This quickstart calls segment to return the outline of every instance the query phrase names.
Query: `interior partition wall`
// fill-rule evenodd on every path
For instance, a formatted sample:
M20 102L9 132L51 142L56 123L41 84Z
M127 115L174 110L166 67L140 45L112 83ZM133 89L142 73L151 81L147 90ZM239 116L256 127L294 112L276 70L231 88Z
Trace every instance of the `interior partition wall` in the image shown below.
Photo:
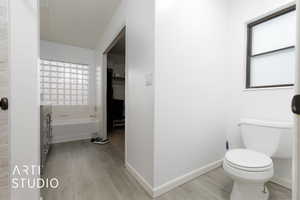
M39 178L40 174L36 171L31 170L30 174L22 173L21 176L17 173L13 173L13 169L17 166L19 167L26 166L40 166L40 109L39 70L39 49L40 45L39 22L39 0L7 0L9 11L9 59L9 101L10 105L9 110L9 136L10 172L10 178L20 180L20 177L30 180L31 183ZM19 185L18 187L10 187L10 198L7 200L40 200L40 192L37 187L31 188L25 186L23 187Z

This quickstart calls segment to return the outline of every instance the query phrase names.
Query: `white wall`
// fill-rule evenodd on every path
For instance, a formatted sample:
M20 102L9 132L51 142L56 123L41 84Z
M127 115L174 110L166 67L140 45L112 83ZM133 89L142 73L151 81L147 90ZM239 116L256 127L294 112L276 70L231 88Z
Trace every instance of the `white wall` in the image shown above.
M126 69L128 74L127 78L128 88L126 96L127 103L126 106L127 133L126 131L127 151L127 161L150 185L154 184L153 176L154 170L154 135L153 133L154 129L153 125L154 121L154 92L153 85L146 85L146 76L151 76L154 72L155 59L154 55L155 39L155 0L128 0L127 8L126 41Z
M240 132L237 126L238 121L242 118L252 118L261 120L282 121L292 122L293 116L290 110L291 99L294 92L292 88L276 89L266 90L262 89L254 90L244 90L245 86L246 49L246 23L277 9L286 4L292 2L291 0L253 0L249 1L245 0L230 0L230 33L229 35L230 47L228 51L231 52L229 59L230 63L227 69L227 77L226 79L230 85L228 94L226 98L228 99L229 107L226 119L228 124L227 131L227 136L230 142L230 146L234 148L243 146L241 140ZM275 160L275 176L286 182L291 182L291 160Z
M96 103L96 88L95 77L96 79L95 72L96 74L95 63L96 59L95 55L95 51L91 49L86 49L78 47L63 44L52 42L41 40L40 47L40 55L41 59L47 59L57 61L61 61L82 64L86 64L90 66L89 81L89 104L92 110Z
M225 151L225 113L227 101L226 88L226 80L224 74L226 70L227 46L228 14L228 1L218 0L186 1L174 0L172 1L156 1L156 54L155 79L155 187L159 186L167 182L212 163L223 158Z
M154 66L154 1L144 0L123 0L111 21L107 27L105 33L99 43L97 54L98 58L97 60L99 69L97 71L99 75L97 79L98 81L98 100L99 118L102 118L101 111L103 110L101 85L105 73L102 54L113 40L119 33L126 24L126 68L127 72L126 99L128 103L126 105L126 163L136 170L149 186L153 184L153 98L153 86L145 86L145 75L153 72Z
M40 155L39 110L39 72L38 68L39 50L39 7L38 0L27 1L24 0L20 1L9 1L9 8L10 24L9 37L10 43L9 47L10 84L10 143L10 151L11 171L16 165L20 169L24 165L33 166L37 166L41 163L39 161ZM38 189L20 188L16 189L11 189L11 200L22 200L26 199L35 200L40 200ZM22 178L27 178L31 180L38 177L38 174L26 176L23 172ZM17 174L14 177L12 174L11 178L20 178Z
M254 118L281 121L288 121L292 119L290 111L290 99L293 93L292 89L244 91L244 73L246 49L246 40L245 23L252 19L289 2L288 0L241 1L237 0L224 1L220 0L186 1L173 0L157 1L123 0L107 28L97 50L97 104L99 120L102 120L103 102L102 82L106 72L102 54L126 23L126 59L127 81L126 92L127 103L126 108L127 119L126 136L127 144L126 148L127 162L146 183L155 190L163 187L183 176L202 168L223 158L225 151L225 143L228 138L232 148L242 147L241 139L237 127L237 122L242 118ZM290 177L290 162L276 160L275 165L276 175L287 181ZM153 74L154 78L154 86L145 86L145 76Z

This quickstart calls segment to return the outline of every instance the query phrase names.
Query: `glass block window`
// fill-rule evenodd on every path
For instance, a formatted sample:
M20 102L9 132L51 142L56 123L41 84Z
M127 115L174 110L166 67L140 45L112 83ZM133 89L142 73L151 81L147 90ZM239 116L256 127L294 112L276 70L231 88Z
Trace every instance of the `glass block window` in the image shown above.
M53 105L87 105L88 103L89 74L89 66L82 64L77 64L65 62L57 61L44 60L42 59L40 64L41 98L42 103L49 103Z

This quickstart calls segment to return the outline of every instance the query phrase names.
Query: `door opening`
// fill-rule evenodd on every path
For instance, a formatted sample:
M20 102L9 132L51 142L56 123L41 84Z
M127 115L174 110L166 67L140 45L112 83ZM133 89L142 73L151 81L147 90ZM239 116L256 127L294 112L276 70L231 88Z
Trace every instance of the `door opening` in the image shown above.
M118 35L103 54L104 61L102 74L103 76L102 103L103 101L103 134L102 138L98 138L95 142L101 144L105 144L110 141L111 141L117 145L119 145L120 149L124 152L125 148L125 120L126 90L126 78L127 76L125 63L126 51L126 38L125 27Z

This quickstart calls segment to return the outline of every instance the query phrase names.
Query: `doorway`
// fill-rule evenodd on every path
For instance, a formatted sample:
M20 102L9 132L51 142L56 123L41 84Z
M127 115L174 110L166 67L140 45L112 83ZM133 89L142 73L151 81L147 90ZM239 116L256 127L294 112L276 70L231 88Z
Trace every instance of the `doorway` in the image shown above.
M107 49L103 55L105 59L103 74L106 78L103 83L104 92L103 99L105 108L103 113L104 115L103 119L105 119L103 122L104 132L105 138L109 139L114 145L118 146L120 151L125 152L125 124L126 92L126 64L125 60L126 54L126 38L125 27L115 39Z

